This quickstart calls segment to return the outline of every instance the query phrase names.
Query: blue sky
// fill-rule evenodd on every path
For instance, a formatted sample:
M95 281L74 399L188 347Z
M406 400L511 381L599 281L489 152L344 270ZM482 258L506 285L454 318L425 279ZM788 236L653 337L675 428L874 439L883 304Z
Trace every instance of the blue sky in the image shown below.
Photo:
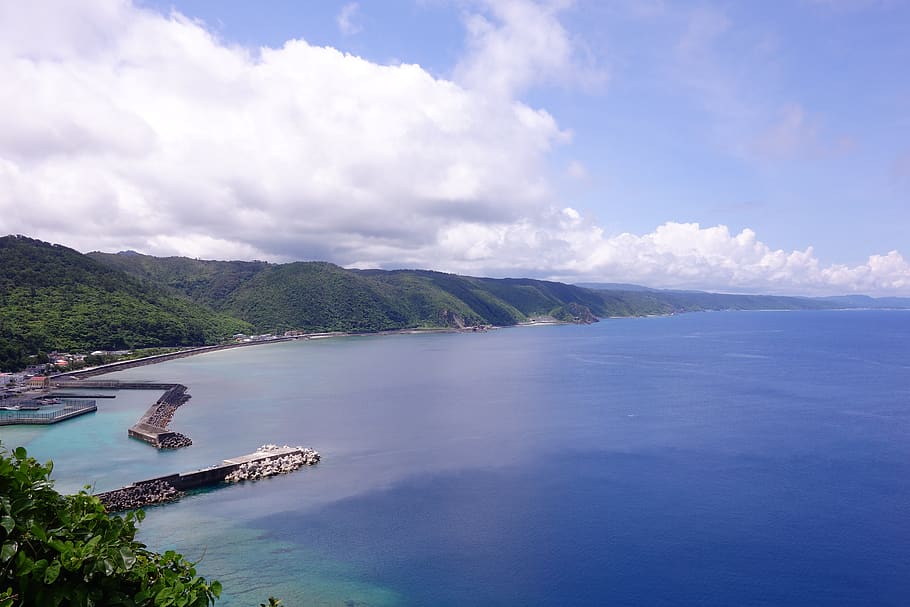
M24 233L87 250L129 248L151 253L220 258L325 259L351 267L420 267L493 276L526 275L573 281L625 281L658 286L810 294L858 292L910 295L910 78L910 4L876 0L736 2L437 0L336 2L142 1L99 0L62 7L6 8L2 60L25 99L0 99L8 130L0 139L0 177L8 186L0 198L0 231ZM91 228L73 235L52 219L25 211L42 200L71 207L91 219ZM21 120L23 107L36 118Z

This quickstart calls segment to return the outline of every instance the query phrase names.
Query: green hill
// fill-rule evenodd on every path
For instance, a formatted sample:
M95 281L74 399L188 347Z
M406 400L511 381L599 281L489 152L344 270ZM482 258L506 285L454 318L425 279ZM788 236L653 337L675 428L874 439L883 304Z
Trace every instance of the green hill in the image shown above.
M102 264L72 249L19 236L0 237L0 368L9 369L21 368L36 351L90 351L96 349L129 349L141 347L197 345L216 342L236 332L250 330L249 324L209 309L154 285L144 283L118 270Z
M517 324L533 315L560 314L566 304L575 304L598 314L604 313L602 297L587 290L564 284L526 279L493 279L468 277L422 270L350 270L325 262L298 262L286 264L269 264L262 262L237 262L203 261L184 258L159 258L131 253L89 253L90 258L127 272L144 281L165 286L173 292L252 323L257 331L281 332L287 330L364 332L402 328Z
M574 286L540 280L477 278L424 270L348 270L327 262L298 262L286 264L269 264L261 262L204 261L182 258L158 258L132 253L89 253L93 259L125 271L144 281L165 285L174 292L251 323L260 331L280 332L290 329L313 331L353 331L362 332L419 327L495 325L513 325L536 315L548 315L567 320L590 320L609 311L599 294Z
M855 306L819 299L656 290L616 284L607 289L587 288L543 280L477 278L424 270L348 270L327 262L268 263L259 261L207 261L178 257L158 258L131 252L82 254L67 248L19 236L0 237L0 367L21 367L31 354L52 349L80 351L212 343L236 332L282 332L287 330L368 332L391 329L515 324L540 315L572 322L594 322L596 317L652 315L705 310L757 309L811 309Z
M629 288L600 290L541 280L477 278L424 270L350 270L325 262L298 262L287 264L229 261L203 261L184 258L157 258L129 252L116 254L90 253L91 258L125 271L142 280L166 286L170 291L252 323L257 331L279 332L290 329L313 331L371 331L417 327L496 325L508 326L542 315L572 322L590 322L596 317L652 315L707 310L752 309L810 309L835 307L831 303L806 298L723 294Z

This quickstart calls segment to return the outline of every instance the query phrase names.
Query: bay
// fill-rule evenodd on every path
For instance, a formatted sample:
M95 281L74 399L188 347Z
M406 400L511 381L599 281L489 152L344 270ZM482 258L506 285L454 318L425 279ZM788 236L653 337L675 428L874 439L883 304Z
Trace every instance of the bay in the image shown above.
M54 459L58 488L73 492L87 483L100 491L152 476L204 467L268 443L312 445L324 455L320 465L285 476L195 493L174 504L149 509L140 538L155 549L174 548L199 561L198 571L225 584L224 605L254 605L275 594L288 605L905 605L910 591L910 313L897 311L707 313L643 319L609 319L592 326L554 326L505 329L486 333L378 336L288 342L214 353L111 374L111 378L184 382L193 398L177 414L171 427L194 438L192 448L162 453L126 436L126 430L158 394L120 391L91 415L47 428L1 428L3 445L25 444L38 459Z

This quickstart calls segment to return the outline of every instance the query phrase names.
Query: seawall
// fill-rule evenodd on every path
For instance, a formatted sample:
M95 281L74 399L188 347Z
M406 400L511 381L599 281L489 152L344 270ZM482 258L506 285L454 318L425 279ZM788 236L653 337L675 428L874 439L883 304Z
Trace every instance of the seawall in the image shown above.
M67 378L87 378L132 368L139 367L201 354L229 349L296 340L302 337L278 337L266 340L189 348L181 351L157 355L131 360L115 362L87 369L64 373L51 377L51 384L55 383L55 377L63 380Z
M228 476L250 468L267 466L272 462L293 461L297 466L285 466L271 473L276 474L289 472L303 465L313 465L319 461L320 457L318 453L309 448L268 445L251 454L225 460L221 464L190 472L173 474L146 479L116 490L95 494L110 511L132 509L155 503L170 501L179 497L181 492L215 485L230 480ZM260 474L255 476L250 475L239 478L259 478L271 474Z

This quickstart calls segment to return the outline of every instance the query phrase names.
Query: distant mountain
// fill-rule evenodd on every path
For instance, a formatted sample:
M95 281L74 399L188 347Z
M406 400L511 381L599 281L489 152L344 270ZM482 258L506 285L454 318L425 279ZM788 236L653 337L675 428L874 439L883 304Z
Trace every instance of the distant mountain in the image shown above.
M20 236L0 237L0 369L22 368L28 361L28 356L40 351L90 351L96 349L121 349L158 346L197 345L214 342L240 331L249 331L249 324L175 295L154 284L144 283L123 272L100 263L72 249Z
M836 296L817 298L821 301L833 304L840 307L855 308L894 309L910 309L910 298L904 297L887 297L875 298L864 295L848 295L844 296Z
M792 310L833 309L843 307L856 307L843 302L835 301L824 298L814 298L787 296L731 294L712 293L703 291L655 289L634 285L631 291L602 288L614 283L587 283L589 288L599 293L605 298L618 297L626 301L634 301L639 306L649 305L666 313L703 311L742 310Z
M576 286L592 290L603 291L607 290L612 291L655 291L655 289L640 285L627 283L575 283Z

